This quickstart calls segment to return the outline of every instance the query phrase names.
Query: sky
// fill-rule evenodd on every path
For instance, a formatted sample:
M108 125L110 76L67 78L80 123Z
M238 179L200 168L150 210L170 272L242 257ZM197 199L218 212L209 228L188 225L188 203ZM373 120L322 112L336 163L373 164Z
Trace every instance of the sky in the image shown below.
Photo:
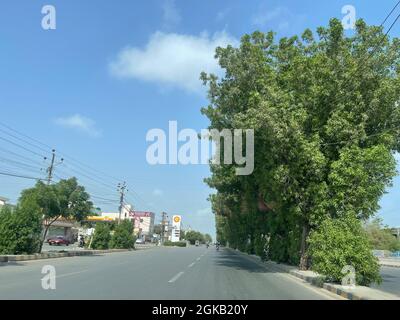
M75 174L95 197L96 204L106 211L118 211L116 182L126 180L129 190L127 200L137 210L155 211L159 218L162 211L183 216L183 226L215 235L214 217L207 199L211 191L202 180L210 175L207 165L178 165L152 166L146 160L146 151L149 145L145 136L150 129L160 128L168 132L168 121L177 121L179 129L191 128L198 131L208 126L208 121L199 111L208 104L206 91L199 80L200 71L222 74L213 56L216 46L236 45L244 34L259 30L264 31L275 30L279 37L299 34L306 28L325 26L332 17L343 18L342 9L345 5L355 6L357 18L362 17L370 24L380 24L397 1L325 1L305 0L301 1L187 0L110 1L102 0L63 0L31 1L2 1L0 12L0 123L29 137L18 141L0 130L0 171L17 173L37 177L45 177L50 155L48 146L56 148L55 178L64 178ZM388 225L399 226L400 177L398 177L381 202L382 208L380 214ZM32 185L34 181L21 178L0 176L0 194L15 203L21 190ZM42 29L42 7L51 4L56 10L56 28L49 30ZM391 35L400 36L399 24L393 28ZM4 138L16 142L29 150L8 142ZM1 130L11 131L0 125Z

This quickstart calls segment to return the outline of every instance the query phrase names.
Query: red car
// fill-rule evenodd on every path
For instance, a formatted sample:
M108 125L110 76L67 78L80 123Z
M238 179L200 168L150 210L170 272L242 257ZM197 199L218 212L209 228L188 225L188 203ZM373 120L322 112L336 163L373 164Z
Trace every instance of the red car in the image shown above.
M71 242L64 237L62 236L56 236L58 237L49 238L47 241L49 245L56 245L61 246L59 245L64 245L68 246L70 243Z

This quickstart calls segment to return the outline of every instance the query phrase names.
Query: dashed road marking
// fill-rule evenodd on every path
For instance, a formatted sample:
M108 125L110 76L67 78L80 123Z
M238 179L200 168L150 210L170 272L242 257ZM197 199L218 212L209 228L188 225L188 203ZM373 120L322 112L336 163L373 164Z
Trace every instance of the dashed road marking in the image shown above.
M179 279L184 273L185 272L179 272L178 274L174 276L171 280L168 281L169 283L173 283Z

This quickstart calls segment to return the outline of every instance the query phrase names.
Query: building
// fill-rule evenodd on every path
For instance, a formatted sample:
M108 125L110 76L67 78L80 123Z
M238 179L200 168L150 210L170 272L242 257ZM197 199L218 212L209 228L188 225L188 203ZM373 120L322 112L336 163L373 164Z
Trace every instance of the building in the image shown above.
M63 236L71 242L75 242L77 238L78 230L80 225L81 224L73 220L63 218L59 218L58 220L51 224L51 225L48 230L48 232L46 237L47 239L52 237L59 236ZM43 223L43 227L47 227L47 222L46 219Z
M121 220L125 220L128 219L132 220L131 213L132 211L133 213L133 209L131 205L126 205L122 207L121 216ZM120 213L118 212L103 212L102 214L101 212L101 217L108 219L112 219L114 221L119 219L120 215Z
M400 240L400 227L396 227L398 228L392 228L391 230L393 235L399 240Z
M6 205L9 200L10 199L8 199L4 197L0 196L0 207L4 206L5 205Z
M135 234L139 237L143 237L149 240L153 237L155 218L155 213L151 212L139 211L134 211L131 205L125 205L122 209L121 220L131 220L134 224L134 230ZM98 217L98 219L109 221L115 221L119 219L120 213L110 212L101 213L101 217ZM94 216L90 218L95 218Z
M151 239L154 231L155 213L151 212L136 211L132 211L130 212L130 216L134 222L134 231L138 236L148 238L146 239Z

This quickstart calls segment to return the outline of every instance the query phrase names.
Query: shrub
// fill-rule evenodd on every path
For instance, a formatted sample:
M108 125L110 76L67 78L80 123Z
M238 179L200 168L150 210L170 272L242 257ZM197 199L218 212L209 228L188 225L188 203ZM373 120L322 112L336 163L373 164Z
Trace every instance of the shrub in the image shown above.
M111 239L110 246L111 248L116 249L133 249L135 244L135 237L133 234L133 227L132 222L128 220L125 220L115 227L114 233Z
M164 246L170 246L185 247L187 246L187 243L185 241L175 242L169 241L165 241L164 244Z
M110 229L108 225L104 223L97 223L95 229L91 245L91 248L95 249L104 250L109 248L109 245L111 237L110 233Z
M309 252L311 259L311 269L327 277L327 281L341 282L341 279L346 275L341 273L344 266L350 265L356 269L356 283L360 285L368 285L374 282L380 283L381 279L379 273L380 268L377 259L373 256L371 246L368 238L363 229L359 220L354 217L347 217L336 219L328 219L324 221L318 229L312 232L309 238Z
M41 236L42 228L40 215L35 210L28 208L23 208L19 206L13 210L10 207L6 206L0 209L0 254L30 254L37 253L39 249L41 241Z

